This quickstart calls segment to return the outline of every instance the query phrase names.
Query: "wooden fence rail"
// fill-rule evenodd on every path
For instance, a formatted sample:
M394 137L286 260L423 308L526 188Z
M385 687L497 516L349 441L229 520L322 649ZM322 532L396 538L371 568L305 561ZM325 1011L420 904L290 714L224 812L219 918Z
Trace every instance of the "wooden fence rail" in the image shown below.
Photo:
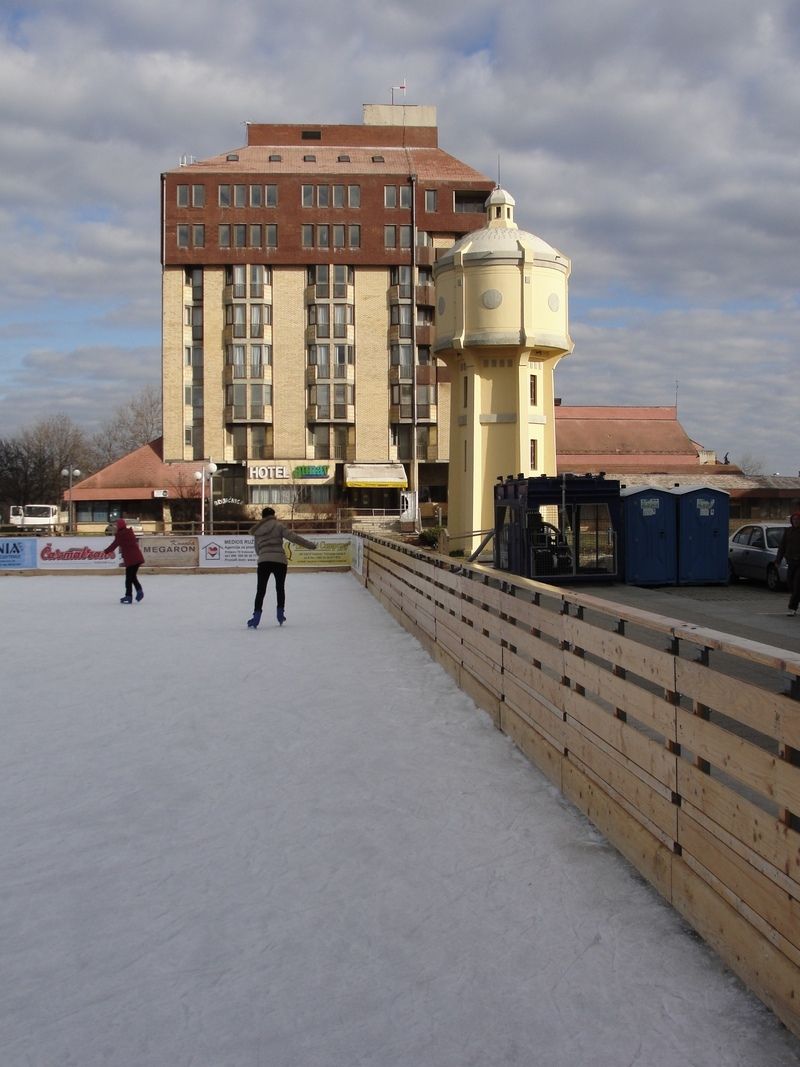
M800 655L604 601L575 589L560 589L428 553L380 537L364 537L362 579L373 594L429 651L496 723L684 917L787 1026L800 1036Z

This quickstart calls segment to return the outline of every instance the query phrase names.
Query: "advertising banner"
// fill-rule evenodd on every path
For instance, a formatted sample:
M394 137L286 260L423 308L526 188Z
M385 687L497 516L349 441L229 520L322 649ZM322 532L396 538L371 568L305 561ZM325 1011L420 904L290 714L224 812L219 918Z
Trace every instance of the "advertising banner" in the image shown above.
M317 550L309 550L285 540L284 545L290 569L313 568L334 568L349 569L351 562L351 536L347 534L309 535L306 539L318 544ZM200 537L199 566L205 568L214 567L255 569L257 562L252 536L231 536L213 537Z
M37 541L33 538L0 538L0 569L35 569L37 565L36 554Z
M142 536L138 539L140 548L144 557L144 565L148 567L198 567L199 551L198 538L193 536L177 536L163 535L155 537Z
M105 555L103 550L113 539L105 535L104 537L70 537L36 538L37 560L37 568L45 570L71 569L108 570L118 567L119 557L117 551L112 555Z

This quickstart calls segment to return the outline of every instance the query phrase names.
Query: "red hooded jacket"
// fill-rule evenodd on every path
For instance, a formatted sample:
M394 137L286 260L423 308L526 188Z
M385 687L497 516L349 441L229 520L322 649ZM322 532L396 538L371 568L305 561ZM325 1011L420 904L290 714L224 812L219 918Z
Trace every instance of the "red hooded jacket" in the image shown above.
M125 566L144 563L144 558L138 544L134 531L128 527L123 519L118 519L116 523L117 532L114 541L104 550L107 554L112 553L115 549L119 548Z

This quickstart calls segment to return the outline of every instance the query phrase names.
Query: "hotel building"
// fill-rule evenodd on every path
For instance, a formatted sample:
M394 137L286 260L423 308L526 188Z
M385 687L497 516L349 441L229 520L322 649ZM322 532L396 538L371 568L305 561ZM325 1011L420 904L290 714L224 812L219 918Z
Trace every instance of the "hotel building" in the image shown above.
M163 353L164 461L213 460L217 464L214 497L276 507L278 514L331 507L340 502L359 508L397 508L402 487L417 490L421 500L446 500L450 396L448 372L432 352L434 304L433 267L437 253L486 223L485 203L495 183L439 148L435 108L404 105L364 105L362 125L248 124L246 145L200 162L190 158L162 176Z

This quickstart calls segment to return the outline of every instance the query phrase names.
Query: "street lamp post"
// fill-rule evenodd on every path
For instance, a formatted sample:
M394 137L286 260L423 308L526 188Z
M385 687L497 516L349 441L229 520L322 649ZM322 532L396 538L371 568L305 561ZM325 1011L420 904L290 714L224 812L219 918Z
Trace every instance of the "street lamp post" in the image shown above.
M206 489L206 477L208 477L209 491L209 521L210 533L213 537L213 476L217 471L217 466L210 458L208 464L204 463L200 470L195 472L194 477L196 481L201 483L201 491L200 495L201 507L201 536L205 536L205 511Z
M73 468L72 465L61 470L62 478L68 479L68 490L69 494L68 505L68 532L74 533L74 506L72 497L73 481L81 476L81 471L77 468Z

